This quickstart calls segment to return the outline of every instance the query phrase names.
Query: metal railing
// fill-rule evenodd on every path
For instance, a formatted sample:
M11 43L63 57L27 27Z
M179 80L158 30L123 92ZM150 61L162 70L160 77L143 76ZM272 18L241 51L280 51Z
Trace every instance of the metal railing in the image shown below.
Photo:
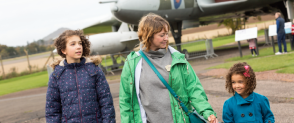
M179 45L180 47L181 45L182 53L184 53L187 60L195 59L197 58L201 58L203 57L207 59L210 58L216 57L219 55L215 54L211 38L206 40L199 40L187 42L185 42L185 43L170 45L176 49Z

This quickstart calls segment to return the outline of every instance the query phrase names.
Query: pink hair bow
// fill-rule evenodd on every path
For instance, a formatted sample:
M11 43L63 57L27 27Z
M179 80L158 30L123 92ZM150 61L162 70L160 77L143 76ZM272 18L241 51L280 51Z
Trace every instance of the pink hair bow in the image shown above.
M250 77L249 70L249 66L244 66L244 67L246 71L243 73L245 77Z

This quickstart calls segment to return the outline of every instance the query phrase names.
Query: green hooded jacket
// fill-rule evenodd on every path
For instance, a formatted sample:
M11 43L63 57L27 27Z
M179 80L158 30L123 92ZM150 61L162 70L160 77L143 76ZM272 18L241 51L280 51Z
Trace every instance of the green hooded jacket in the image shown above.
M213 114L216 115L208 101L207 97L201 84L193 69L189 63L185 58L184 54L182 54L171 47L169 47L169 51L171 52L172 56L172 62L170 71L169 75L169 79L168 83L176 93L181 99L190 111L194 107L199 114L203 116L207 120L209 116ZM122 123L146 123L146 116L145 111L143 107L139 98L139 79L142 66L142 56L137 52L133 52L128 55L123 68L121 76L120 89L119 97L119 101L121 120ZM185 112L180 108L179 104L175 98L169 93L172 112L174 123L189 123L189 119Z

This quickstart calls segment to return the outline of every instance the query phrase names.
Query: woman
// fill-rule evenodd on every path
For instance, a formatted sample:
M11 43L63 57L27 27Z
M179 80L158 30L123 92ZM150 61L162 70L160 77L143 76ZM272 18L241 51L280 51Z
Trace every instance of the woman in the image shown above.
M128 55L121 76L120 90L119 99L120 103L121 123L173 123L189 123L189 118L180 108L179 104L166 87L153 71L146 61L142 57L138 52L133 52ZM170 28L168 22L160 16L153 14L148 14L142 18L139 24L138 35L140 42L140 48L163 77L190 110L192 110L192 106L196 109L199 114L203 116L206 120L209 119L211 123L217 122L216 114L207 101L207 97L201 84L195 73L189 63L185 60L185 56L168 45L168 33Z

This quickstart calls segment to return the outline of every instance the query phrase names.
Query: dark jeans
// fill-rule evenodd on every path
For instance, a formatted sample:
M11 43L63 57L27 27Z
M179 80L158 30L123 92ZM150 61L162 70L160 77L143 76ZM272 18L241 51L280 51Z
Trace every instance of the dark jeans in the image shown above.
M251 49L251 53L253 56L253 50L255 53L256 56L257 54L255 49Z
M278 33L277 38L278 38L278 42L279 52L283 53L282 52L282 48L281 43L283 43L284 47L284 52L287 52L287 47L285 39L285 33Z

